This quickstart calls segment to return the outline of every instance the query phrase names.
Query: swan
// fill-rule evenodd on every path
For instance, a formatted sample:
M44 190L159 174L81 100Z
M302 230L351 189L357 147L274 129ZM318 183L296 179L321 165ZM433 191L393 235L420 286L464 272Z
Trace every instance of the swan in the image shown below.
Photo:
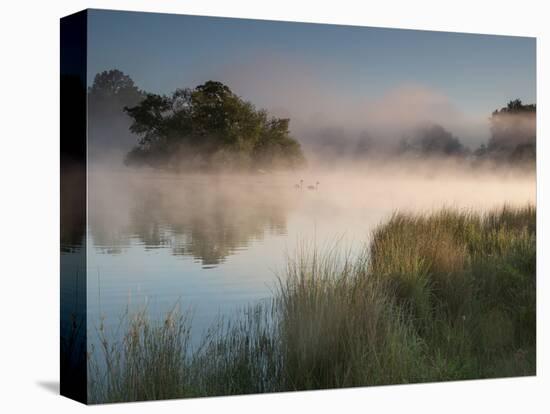
M307 188L310 190L316 190L318 189L318 185L321 184L317 181L315 185L309 185Z

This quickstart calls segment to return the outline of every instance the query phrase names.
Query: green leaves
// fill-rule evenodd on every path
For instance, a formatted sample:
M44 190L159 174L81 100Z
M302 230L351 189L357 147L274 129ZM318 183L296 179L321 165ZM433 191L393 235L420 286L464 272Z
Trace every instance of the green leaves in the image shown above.
M141 137L138 145L127 155L127 165L145 165L166 169L209 169L292 168L303 164L305 160L298 142L289 135L289 119L269 118L266 111L256 109L252 103L245 101L231 91L229 87L220 82L209 81L192 89L177 89L170 97L150 94L138 105L124 110L133 120L130 130Z

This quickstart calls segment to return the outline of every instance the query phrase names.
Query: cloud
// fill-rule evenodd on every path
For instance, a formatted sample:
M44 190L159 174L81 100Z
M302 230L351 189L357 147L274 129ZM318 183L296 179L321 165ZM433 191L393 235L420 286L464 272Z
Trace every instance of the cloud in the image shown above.
M476 146L487 141L489 134L488 114L468 115L457 107L447 95L431 87L411 81L397 84L380 95L368 94L368 88L360 88L367 91L363 96L352 91L342 89L341 85L348 83L345 79L339 84L327 82L321 75L327 71L338 70L336 62L330 67L317 67L297 56L288 57L274 53L259 54L251 60L219 66L210 76L226 83L238 94L258 106L266 109L275 116L291 118L291 130L299 139L310 135L315 129L330 128L344 129L353 132L368 131L382 139L391 141L400 139L405 131L421 123L431 122L440 124L457 136L467 145Z

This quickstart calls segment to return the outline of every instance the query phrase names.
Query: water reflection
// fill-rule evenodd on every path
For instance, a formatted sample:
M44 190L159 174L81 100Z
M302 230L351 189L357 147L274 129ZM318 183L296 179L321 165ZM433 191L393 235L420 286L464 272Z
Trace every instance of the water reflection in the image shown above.
M147 250L162 248L169 249L174 256L189 256L200 262L203 267L215 267L224 262L227 257L247 247L252 240L261 240L267 235L286 235L287 215L297 198L285 185L255 177L238 178L204 177L145 177L113 181L107 177L95 176L89 186L89 224L94 246L102 252L109 254L121 254L132 244L139 243Z
M391 176L373 171L304 175L304 189L294 189L303 176L230 176L216 177L200 175L176 176L131 172L92 172L88 178L87 262L86 267L87 311L90 336L87 347L98 346L97 329L98 321L115 333L121 316L129 309L136 311L146 307L152 318L160 318L177 303L192 309L193 317L192 339L197 346L205 330L221 316L231 316L238 309L271 297L279 275L284 275L287 257L303 246L330 246L333 241L342 240L342 248L352 254L362 248L372 229L396 210L425 211L443 206L486 209L507 203L524 203L535 198L534 180L493 177L448 176L437 180L405 174ZM317 181L321 182L317 190L306 190Z
M60 188L60 218L61 222L60 233L60 247L62 253L71 253L81 248L85 238L86 220L86 180L85 169L77 166L63 165L62 167L63 173Z

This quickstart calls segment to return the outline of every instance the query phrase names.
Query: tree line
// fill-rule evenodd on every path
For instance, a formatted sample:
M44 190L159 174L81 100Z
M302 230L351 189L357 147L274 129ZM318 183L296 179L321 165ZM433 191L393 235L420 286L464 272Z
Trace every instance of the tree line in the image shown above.
M305 165L305 159L299 142L291 136L289 129L290 120L271 116L264 109L256 109L254 105L235 94L228 86L216 81L208 81L194 88L177 89L169 95L154 94L138 90L129 77L118 70L112 70L97 75L90 90L91 106L102 108L101 119L109 118L109 113L120 114L121 108L131 121L127 127L139 140L125 156L125 163L130 166L147 166L155 168L178 170L230 170L296 168Z
M459 139L439 125L433 124L420 129L412 139L408 138L401 141L400 150L405 153L414 152L424 155L432 155L462 157L467 157L477 162L490 161L501 163L534 163L536 158L536 104L523 104L521 100L517 99L508 102L506 106L494 111L489 118L490 126L490 138L486 144L482 144L473 151L463 145Z
M253 170L292 169L304 166L306 161L301 144L289 132L289 119L270 116L266 110L259 109L233 92L228 86L216 81L208 81L193 88L180 88L167 95L148 93L138 88L129 76L117 69L97 73L88 92L89 130L92 143L91 154L104 148L117 149L124 153L124 162L129 166L146 166L160 169L183 170ZM490 116L490 137L487 143L472 150L463 145L459 138L438 124L425 124L408 133L391 152L393 156L422 157L449 157L469 159L475 162L520 163L533 165L536 157L536 105L523 103L517 99L509 102L505 107L495 110ZM321 152L329 159L344 154L346 146L341 135L326 131L318 134L316 141ZM377 142L364 131L351 152L355 158L366 158L377 155Z

